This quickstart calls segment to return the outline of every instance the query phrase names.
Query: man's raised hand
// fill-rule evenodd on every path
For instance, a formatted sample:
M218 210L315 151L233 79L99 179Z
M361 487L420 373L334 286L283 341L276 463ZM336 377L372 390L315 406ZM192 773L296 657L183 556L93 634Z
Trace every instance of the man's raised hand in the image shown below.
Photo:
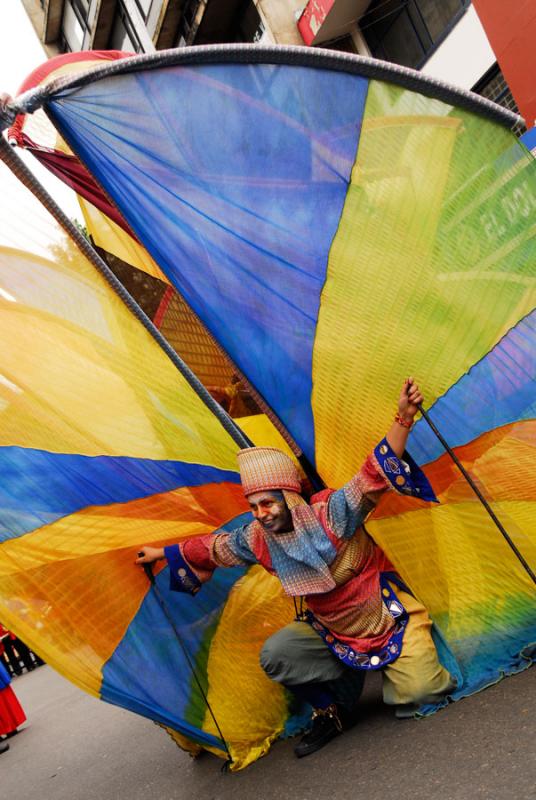
M418 410L418 405L422 403L424 399L418 385L413 377L410 377L405 380L398 402L398 412L401 417L409 423L412 423L415 416Z

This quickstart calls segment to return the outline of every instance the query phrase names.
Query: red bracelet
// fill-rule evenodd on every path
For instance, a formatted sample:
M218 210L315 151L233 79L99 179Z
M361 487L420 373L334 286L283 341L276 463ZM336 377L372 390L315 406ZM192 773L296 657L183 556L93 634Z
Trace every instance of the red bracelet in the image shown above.
M394 418L395 422L407 429L411 429L413 424L413 421L408 421L403 419L399 413L397 413Z

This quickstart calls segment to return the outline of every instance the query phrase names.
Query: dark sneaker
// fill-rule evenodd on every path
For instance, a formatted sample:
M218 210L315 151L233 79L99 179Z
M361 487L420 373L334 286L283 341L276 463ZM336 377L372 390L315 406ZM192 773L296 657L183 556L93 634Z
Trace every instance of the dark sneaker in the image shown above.
M337 713L337 707L333 705L325 709L315 710L313 716L313 726L301 739L294 749L295 755L299 758L304 757L315 752L323 747L342 732L342 726Z
M9 750L10 749L10 745L6 742L2 741L0 741L0 754L5 752Z

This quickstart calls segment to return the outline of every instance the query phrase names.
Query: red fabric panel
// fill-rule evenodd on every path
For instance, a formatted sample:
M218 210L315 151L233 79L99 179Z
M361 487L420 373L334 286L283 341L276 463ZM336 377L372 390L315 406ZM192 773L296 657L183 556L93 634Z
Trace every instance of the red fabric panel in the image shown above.
M51 58L35 69L30 74L23 82L19 88L17 94L20 94L39 85L47 79L56 70L66 64L100 60L104 62L117 60L135 55L135 53L124 52L113 50L107 51L83 51L60 54ZM15 122L8 132L8 138L13 138L18 142L21 135L26 115L22 114L17 117ZM83 72L82 68L79 72Z
M138 241L130 228L116 208L108 200L84 166L75 157L59 152L45 150L26 144L25 149L30 151L46 168L62 181L105 214L135 240Z
M69 63L74 63L99 60L106 61L111 61L132 56L137 54L114 50L108 50L106 51L82 51L60 54L53 57L32 71L19 87L18 94L23 92L40 84L57 69Z
M155 315L153 322L156 327L160 329L162 322L164 316L168 308L175 291L172 286L168 286L163 295Z

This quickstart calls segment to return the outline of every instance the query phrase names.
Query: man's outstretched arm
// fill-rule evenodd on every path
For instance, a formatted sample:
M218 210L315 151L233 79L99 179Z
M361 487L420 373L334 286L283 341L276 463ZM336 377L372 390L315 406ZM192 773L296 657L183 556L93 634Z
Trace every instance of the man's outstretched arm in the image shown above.
M157 548L147 545L142 546L135 561L136 565L150 564L165 559L169 565L170 583L170 590L196 594L203 584L208 581L217 567L245 566L256 563L256 559L248 544L248 525L229 531L223 531L187 539L178 544L170 545L163 548Z

